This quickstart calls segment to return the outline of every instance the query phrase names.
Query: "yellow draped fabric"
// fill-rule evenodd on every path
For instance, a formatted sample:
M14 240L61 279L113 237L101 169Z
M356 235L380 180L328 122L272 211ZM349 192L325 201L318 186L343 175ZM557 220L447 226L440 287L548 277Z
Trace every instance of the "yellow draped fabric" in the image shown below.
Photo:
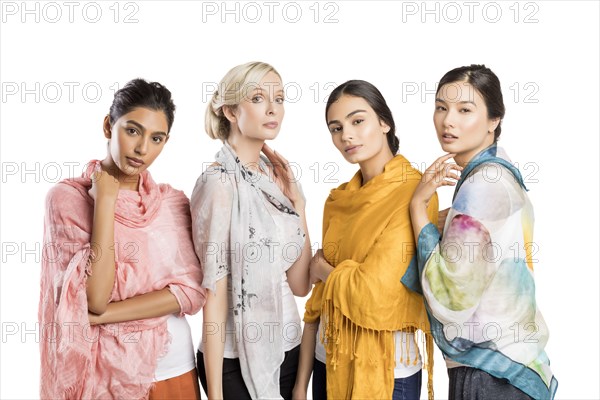
M360 171L348 182L331 191L324 208L323 229L323 250L325 258L335 268L324 284L319 281L306 305L305 322L314 324L320 317L327 358L327 394L329 399L356 398L391 399L394 385L395 350L394 331L415 332L418 328L425 333L427 356L425 360L429 376L429 397L432 398L433 343L429 334L429 325L422 296L410 290L400 282L416 252L409 212L409 203L422 175L403 156L397 155L385 165L384 172L362 186L362 176ZM432 222L437 223L438 201L435 195L430 202L428 212ZM401 349L403 361L416 364L417 360L406 360L408 351Z

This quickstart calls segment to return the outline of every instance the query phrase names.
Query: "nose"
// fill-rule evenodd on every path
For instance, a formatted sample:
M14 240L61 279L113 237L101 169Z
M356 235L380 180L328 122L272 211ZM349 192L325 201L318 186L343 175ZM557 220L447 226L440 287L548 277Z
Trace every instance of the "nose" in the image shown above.
M266 114L270 116L274 116L279 114L283 112L284 108L283 109L283 104L280 100L278 96L276 96L267 101L267 107Z
M344 127L343 128L341 137L342 141L349 141L353 139L352 125Z
M450 127L454 127L455 125L455 112L452 110L448 110L445 115L443 119L443 126L447 128Z
M148 141L151 138L147 138L141 135L140 135L139 139L136 144L135 150L136 154L143 155L147 154L148 145Z

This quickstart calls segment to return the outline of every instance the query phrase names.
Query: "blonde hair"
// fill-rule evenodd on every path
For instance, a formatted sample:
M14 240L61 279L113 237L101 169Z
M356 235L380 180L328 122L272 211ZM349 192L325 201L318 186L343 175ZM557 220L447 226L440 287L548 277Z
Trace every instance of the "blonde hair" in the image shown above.
M262 62L249 62L232 68L223 78L219 84L217 89L213 94L210 102L207 107L205 117L205 128L209 137L216 139L227 140L230 132L230 123L223 112L223 107L227 106L234 110L239 103L246 98L249 92L253 89L258 87L260 81L270 72L274 72L281 80L281 75L269 64Z

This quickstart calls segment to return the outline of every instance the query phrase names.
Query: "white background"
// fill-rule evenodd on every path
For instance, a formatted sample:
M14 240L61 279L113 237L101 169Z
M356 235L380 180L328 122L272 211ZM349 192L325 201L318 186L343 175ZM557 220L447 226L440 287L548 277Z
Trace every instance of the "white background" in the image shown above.
M106 143L100 125L111 103L114 89L136 76L161 82L171 90L178 109L169 144L150 170L157 182L168 182L190 194L204 162L210 162L221 145L204 134L204 110L214 86L231 67L254 59L269 62L279 70L287 86L286 116L280 135L271 145L300 167L302 183L308 200L309 227L313 243L320 242L322 206L330 189L349 179L358 167L347 164L334 148L324 122L324 101L334 86L350 79L366 79L381 89L395 116L402 153L422 169L441 154L432 122L434 84L452 67L483 62L497 73L502 83L507 111L500 143L523 171L536 214L536 263L537 300L552 333L547 348L559 385L557 399L600 399L598 384L599 280L598 269L599 3L594 1L478 2L373 2L359 1L272 3L178 1L94 2L1 2L0 77L2 84L1 116L1 316L2 322L0 399L34 398L38 397L39 357L36 330L43 217L45 193L58 179L80 174L83 165L92 158L104 158ZM434 376L437 398L447 397L447 374L438 351ZM199 339L201 316L189 317L196 344ZM450 205L451 189L440 192L443 208ZM298 309L303 310L305 299L298 299Z

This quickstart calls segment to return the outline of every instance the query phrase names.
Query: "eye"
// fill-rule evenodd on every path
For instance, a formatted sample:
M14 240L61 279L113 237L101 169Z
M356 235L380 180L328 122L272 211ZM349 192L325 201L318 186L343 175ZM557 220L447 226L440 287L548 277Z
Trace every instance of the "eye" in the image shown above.
M462 113L467 113L472 111L468 108L461 108L460 111Z
M352 124L357 125L363 122L365 120L363 119L357 119L352 122L354 123Z
M342 127L340 126L333 126L329 128L331 134L332 133L336 133L341 131L342 129Z
M443 106L439 105L435 107L435 110L438 111L446 111L446 108Z
M252 97L251 100L252 103L257 103L262 102L263 98L261 95L256 95Z
M163 142L164 140L163 136L156 136L152 138L153 142L157 144L159 144Z
M275 102L279 104L283 104L284 103L284 99L283 97L279 97L275 99Z
M126 128L126 130L127 134L132 136L138 134L137 129L133 128Z

